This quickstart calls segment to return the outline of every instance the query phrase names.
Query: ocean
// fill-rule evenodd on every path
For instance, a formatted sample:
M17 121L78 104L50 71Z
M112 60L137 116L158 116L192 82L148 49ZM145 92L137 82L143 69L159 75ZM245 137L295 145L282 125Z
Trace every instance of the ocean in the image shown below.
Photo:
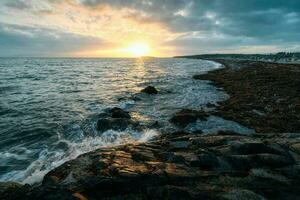
M207 104L226 100L228 96L225 92L216 88L207 81L194 80L191 76L222 68L220 64L210 61L174 58L150 58L144 59L136 58L9 58L0 58L0 181L14 181L22 183L35 183L40 181L47 172L67 161L75 158L79 155L102 147L122 144L130 142L143 142L165 132L178 130L168 121L176 111L184 108L197 109L208 109ZM96 130L97 116L106 109L114 107L119 107L130 112L133 119L145 124L159 121L162 126L157 128L147 129L140 131L127 129L121 132L111 130L101 133ZM206 122L197 122L186 127L187 131L193 131L200 129L205 133L213 132L226 129L247 133L252 131L234 122L228 121L215 116L210 116ZM156 87L159 91L159 95L143 95L140 100L132 98L148 85Z

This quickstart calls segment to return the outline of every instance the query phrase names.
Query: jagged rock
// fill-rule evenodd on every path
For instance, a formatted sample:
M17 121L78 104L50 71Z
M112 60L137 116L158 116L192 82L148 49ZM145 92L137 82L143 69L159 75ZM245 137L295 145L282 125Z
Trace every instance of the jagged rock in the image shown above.
M297 151L293 151L293 144L299 143L299 138L292 134L287 134L249 135L215 134L211 135L193 134L182 132L164 135L148 143L130 144L113 147L108 147L84 154L73 160L69 161L48 173L44 178L42 184L26 189L19 185L2 199L35 199L140 199L265 199L297 199L300 195L300 178L299 173L300 155ZM275 143L282 148L277 149Z
M209 115L202 111L197 111L188 109L184 109L176 113L175 114L170 120L170 122L171 122L178 126L183 127L187 126L190 123L196 122L198 119L202 120L206 120L206 119L208 116Z
M156 88L152 86L148 86L140 91L143 93L152 94L158 94L158 92Z

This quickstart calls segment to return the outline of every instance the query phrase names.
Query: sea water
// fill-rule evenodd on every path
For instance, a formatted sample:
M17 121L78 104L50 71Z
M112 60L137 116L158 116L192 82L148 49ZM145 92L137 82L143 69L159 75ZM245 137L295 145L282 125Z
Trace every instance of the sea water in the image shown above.
M207 103L215 104L228 98L226 93L217 89L206 81L194 80L192 76L223 67L219 64L210 61L186 59L164 58L149 58L145 59L121 58L25 58L0 58L0 181L15 181L23 183L33 183L41 181L44 175L52 169L71 159L75 158L79 155L96 149L100 147L116 145L132 142L145 142L159 134L176 129L169 121L170 117L177 111L183 108L198 109L205 109ZM110 130L103 133L97 132L95 128L97 120L97 115L107 109L115 106L120 107L130 112L133 119L145 124L158 121L162 126L139 131L127 129L121 132ZM192 130L199 128L208 133L220 129L233 129L239 132L249 132L252 131L234 122L227 121L216 117L211 117L205 122L198 122L187 127ZM150 84L159 90L159 95L140 95L138 99L133 97Z

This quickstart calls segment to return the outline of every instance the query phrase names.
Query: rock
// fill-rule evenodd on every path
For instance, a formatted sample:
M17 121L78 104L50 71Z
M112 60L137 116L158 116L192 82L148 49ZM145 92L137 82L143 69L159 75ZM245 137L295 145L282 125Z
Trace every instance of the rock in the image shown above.
M112 130L123 131L127 128L128 128L129 125L133 125L134 124L133 121L130 120L125 118L103 118L98 120L97 123L96 129L99 131L104 132L108 130Z
M24 198L24 194L30 191L31 190L31 186L27 184L28 185L23 185L19 183L13 182L0 182L0 198L3 199L12 199L10 200L16 199L20 199Z
M219 132L218 130L218 135L239 135L239 133L232 131L224 130L220 130Z
M289 64L251 61L230 59L213 59L226 67L220 69L211 71L205 74L197 75L193 79L207 80L215 86L224 90L231 97L225 101L219 102L216 111L217 115L230 120L238 122L243 125L253 129L259 133L296 133L300 132L300 125L299 120L300 112L299 101L300 75L299 64Z
M114 107L114 108L106 110L107 111L98 115L99 118L96 125L96 130L103 132L107 131L108 130L112 130L123 131L130 126L134 128L139 128L137 122L131 120L131 117L128 112L127 112L120 108L116 107Z
M212 108L216 107L216 105L211 103L207 103L206 106L208 108Z
M142 90L141 91L142 93L153 94L158 94L158 92L156 88L152 86L148 86Z
M23 185L20 184L15 182L0 182L0 196L3 196L5 192L6 194L7 192L16 190L20 189Z
M116 107L112 108L109 112L111 113L111 117L114 118L125 118L130 119L131 117L128 112L125 111L120 108Z
M183 187L167 186L163 187L157 187L149 188L147 191L147 193L151 200L152 199L164 199L181 200L185 200L192 199L187 189Z
M254 142L252 143L237 143L232 145L231 147L232 151L240 155L258 154L263 153L277 154L280 155L281 153L281 152L273 148L262 143Z
M183 132L176 132L163 135L156 139L145 143L134 143L110 147L101 148L87 153L65 163L48 173L41 184L27 188L21 185L15 185L0 187L1 200L36 199L105 199L109 200L118 199L297 199L300 195L300 155L296 153L294 144L299 143L299 137L288 134L277 135L269 133L265 135L260 134L246 135L224 134L225 135L215 134L208 135L202 134L194 134ZM113 118L109 117L105 120L131 120L124 118Z
M184 109L176 113L175 114L170 120L170 122L175 124L176 125L180 127L184 127L188 125L190 123L196 122L198 119L202 120L206 120L206 119L208 116L209 115L202 111L197 111L188 109Z
M255 193L252 191L244 189L235 189L229 192L230 193L223 195L224 199L231 200L265 200L265 198L260 195Z
M199 161L197 164L196 162L196 166L200 167L202 169L206 170L210 170L218 168L220 164L219 163L218 159L217 158L214 154L209 154L205 153L203 154L202 154L198 156L199 160Z
M243 170L247 170L253 168L260 168L267 167L274 168L283 167L294 164L294 160L290 157L277 155L271 154L254 154L250 155L232 155L226 156L226 158L228 162L234 169Z

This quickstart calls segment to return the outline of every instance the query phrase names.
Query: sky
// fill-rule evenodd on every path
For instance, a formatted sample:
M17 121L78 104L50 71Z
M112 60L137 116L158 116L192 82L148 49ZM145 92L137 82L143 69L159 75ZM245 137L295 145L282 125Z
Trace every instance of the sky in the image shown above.
M58 56L69 57L132 57L139 55L136 51L143 51L140 55L159 56L164 57L180 55L189 55L209 53L272 53L281 51L300 52L300 0L0 0L0 56L45 56L54 57Z

